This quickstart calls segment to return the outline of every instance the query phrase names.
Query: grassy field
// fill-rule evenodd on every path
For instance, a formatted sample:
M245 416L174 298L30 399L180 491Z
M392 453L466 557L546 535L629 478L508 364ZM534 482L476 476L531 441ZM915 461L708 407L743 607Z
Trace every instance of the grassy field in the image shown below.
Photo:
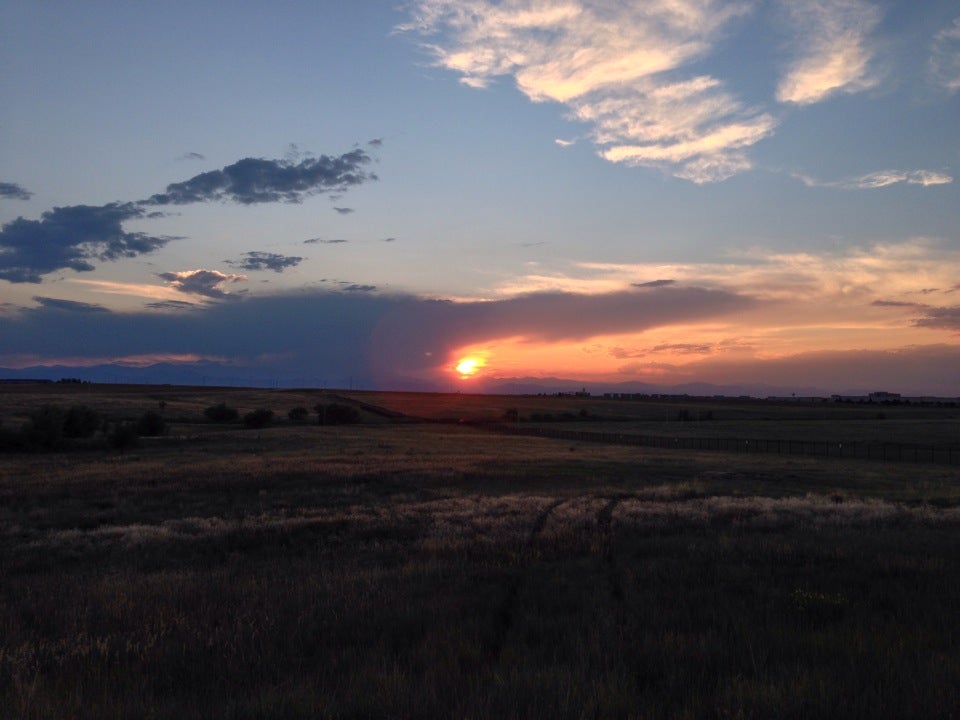
M132 419L162 403L169 433L118 453L90 443L86 449L0 454L0 706L10 718L185 718L952 718L960 703L960 474L955 467L793 457L686 453L501 435L471 424L395 423L368 411L357 426L281 425L260 430L203 422L203 408L222 401L242 411L269 407L282 420L290 408L331 401L326 393L220 389L43 386L0 390L2 426L15 428L40 403L87 404L116 419ZM427 418L492 419L513 406L521 413L615 413L598 399L344 394L337 395ZM796 416L798 407L762 407L778 423L821 422ZM712 409L762 424L749 405L720 405ZM883 423L956 422L945 411L942 417L887 417Z

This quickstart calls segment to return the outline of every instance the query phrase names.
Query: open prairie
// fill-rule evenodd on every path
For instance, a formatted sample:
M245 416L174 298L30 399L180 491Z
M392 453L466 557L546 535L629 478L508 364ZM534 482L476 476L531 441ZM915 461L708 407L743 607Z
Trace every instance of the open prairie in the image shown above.
M113 449L98 434L48 451L12 449L0 454L0 703L13 718L77 717L282 718L851 718L955 717L960 701L960 477L957 465L762 453L702 452L502 433L493 422L509 416L517 427L578 428L593 432L762 436L955 444L960 434L957 408L886 407L718 401L615 401L603 399L78 385L0 386L2 428L13 434L40 405L87 405L109 422L132 422L149 410L163 415L166 434ZM276 420L264 428L209 421L203 411L222 402L244 414L270 408ZM353 406L357 423L319 425L316 404ZM309 409L299 423L287 418L294 407Z

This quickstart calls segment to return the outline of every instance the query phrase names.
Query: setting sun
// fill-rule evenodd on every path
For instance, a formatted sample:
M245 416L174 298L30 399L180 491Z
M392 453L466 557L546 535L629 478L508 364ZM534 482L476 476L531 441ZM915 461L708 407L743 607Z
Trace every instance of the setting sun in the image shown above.
M475 357L465 357L460 360L455 367L456 372L464 379L474 376L484 364L483 360Z

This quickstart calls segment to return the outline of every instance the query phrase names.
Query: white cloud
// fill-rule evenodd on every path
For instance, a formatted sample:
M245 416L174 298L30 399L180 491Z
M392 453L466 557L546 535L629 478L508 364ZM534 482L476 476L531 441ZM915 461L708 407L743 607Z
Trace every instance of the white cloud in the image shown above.
M836 181L824 181L801 175L795 176L809 187L827 187L845 189L877 189L901 183L926 187L953 183L953 178L949 175L935 171L923 170L904 171L894 170L884 170L852 178Z
M705 75L680 76L683 67L707 55L726 24L749 11L748 3L719 0L651 0L641 3L614 3L603 0L572 0L560 3L537 0L506 0L496 4L487 0L421 0L416 6L415 21L401 28L441 37L429 47L439 66L461 74L461 82L473 87L486 87L497 77L512 76L519 90L534 102L554 101L568 106L572 118L589 124L601 156L613 162L658 167L695 182L719 181L752 166L743 151L771 133L776 123L770 115L746 106L725 89L721 80Z
M952 25L936 34L933 43L930 60L930 68L937 82L942 85L950 93L960 90L960 16L953 21Z
M183 271L158 273L158 277L168 282L170 286L181 292L216 299L223 299L231 296L224 290L223 286L247 281L247 276L236 274L225 274L216 270L196 269Z
M802 105L819 102L838 92L852 93L871 88L879 82L870 67L874 52L870 44L870 35L879 23L880 11L874 6L862 0L784 0L796 34L797 56L778 85L777 101Z

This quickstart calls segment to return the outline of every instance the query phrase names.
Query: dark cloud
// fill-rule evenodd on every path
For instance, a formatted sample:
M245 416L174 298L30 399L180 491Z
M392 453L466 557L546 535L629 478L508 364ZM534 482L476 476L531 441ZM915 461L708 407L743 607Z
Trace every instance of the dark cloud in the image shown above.
M639 288L655 288L671 286L676 284L676 281L671 279L660 279L642 283L633 283L632 286Z
M103 305L38 296L34 296L33 300L38 303L41 307L52 310L56 310L74 313L103 313L108 311Z
M881 307L908 308L921 308L926 307L926 305L919 303L899 301L876 300L871 303L872 306Z
M368 292L300 292L195 306L188 312L84 313L43 306L0 316L0 338L16 338L16 354L51 359L82 355L95 358L158 354L228 358L232 366L259 369L277 378L313 377L333 383L354 380L356 387L402 388L415 386L411 379L437 378L437 368L447 368L460 347L502 337L556 339L566 334L549 323L542 327L543 315L552 301L557 317L569 316L578 337L585 338L624 331L637 331L682 321L693 322L743 310L754 301L731 294L692 289L661 288L648 291L598 296L551 294L488 302L448 302ZM917 394L956 395L960 382L960 345L948 344L883 352L811 353L773 360L748 360L714 352L674 370L676 379L687 378L720 384L749 383L791 387L818 386L837 393L858 388ZM0 355L12 348L3 346Z
M158 277L166 281L177 290L186 293L217 299L224 299L236 297L223 290L223 286L239 283L248 280L244 275L225 274L215 270L196 269L198 270L158 273Z
M333 209L338 213L342 215L350 214L354 212L354 208L344 207L334 207Z
M336 283L337 291L308 291L214 303L185 312L155 312L174 308L168 305L138 313L101 313L95 325L62 322L59 315L37 309L15 327L16 318L0 320L0 337L18 337L17 352L42 356L75 355L78 347L93 357L158 353L232 356L237 362L252 363L269 354L279 372L340 372L366 375L389 387L397 377L433 378L437 367L445 367L451 356L461 346L507 337L522 337L534 342L540 340L584 339L618 332L639 331L663 324L714 317L748 308L753 301L732 294L693 288L591 295L547 293L489 302L449 302L373 292L373 286ZM217 299L225 295L222 285L239 279L208 269L160 275L180 290Z
M457 347L508 337L523 338L531 342L575 341L607 335L644 331L655 327L684 322L698 321L744 311L755 306L757 301L731 292L691 287L683 288L664 287L590 295L556 292L537 293L503 300L471 303L443 301L416 300L395 309L389 321L379 326L372 340L372 356L407 367L421 366Z
M168 185L164 193L154 195L142 203L155 205L184 204L215 201L230 201L246 204L270 202L299 202L305 197L316 193L345 190L352 186L376 179L375 175L363 169L371 159L364 151L357 149L337 157L322 155L315 158L309 157L297 162L290 160L270 160L258 158L245 158L224 168L203 173L183 182Z
M914 326L948 330L960 332L960 306L954 306L952 307L926 308L924 316L919 318L914 321Z
M28 200L32 197L33 193L27 190L18 184L14 183L0 182L0 197L11 199Z
M387 243L391 243L396 241L396 237L386 237L388 238L384 238L380 241Z
M200 153L194 152L186 152L182 157L182 159L191 160L204 160L206 159L204 155Z
M318 237L316 238L312 238L304 241L304 244L337 244L346 243L349 241L345 239L323 239Z
M288 268L297 266L304 258L299 256L286 256L280 254L256 251L243 253L243 259L238 261L226 261L231 265L243 270L252 271L271 270L280 273Z
M378 148L383 146L383 142L382 138L374 138L369 140L367 144L372 147Z
M123 232L123 221L144 217L144 211L132 203L112 203L104 206L77 206L57 207L43 213L40 220L28 220L21 217L4 225L0 231L0 278L16 283L26 282L39 283L42 275L62 269L70 269L80 272L93 271L91 260L111 261L151 253L177 238L148 236L144 233Z
M177 311L194 309L198 307L197 304L184 301L170 300L147 303L143 307L154 310L170 310Z

